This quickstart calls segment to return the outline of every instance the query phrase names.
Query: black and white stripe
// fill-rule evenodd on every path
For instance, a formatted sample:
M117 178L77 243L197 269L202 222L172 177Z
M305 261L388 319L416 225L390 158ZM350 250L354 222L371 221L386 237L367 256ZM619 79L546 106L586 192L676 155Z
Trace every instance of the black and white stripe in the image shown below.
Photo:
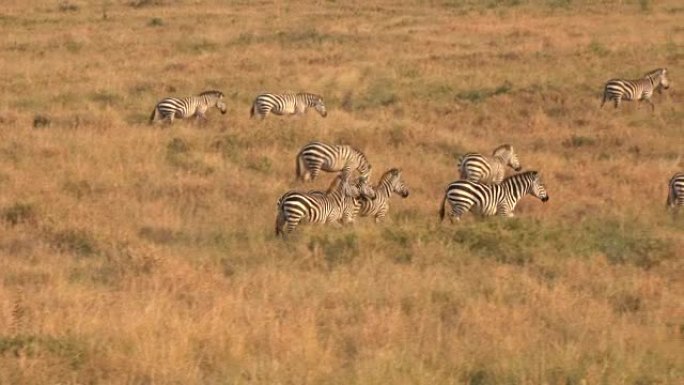
M158 102L150 117L149 123L153 123L158 118L170 124L176 119L185 119L194 116L198 119L206 119L205 113L208 108L215 107L219 109L223 115L227 110L226 104L222 100L225 96L221 91L212 90L203 92L199 95L182 98L172 97L165 98Z
M493 150L491 158L479 153L467 153L460 157L458 167L461 179L472 182L476 182L488 184L498 184L503 181L505 174L505 167L508 166L512 168L516 171L521 171L521 166L518 157L513 148L510 144L504 144Z
M622 100L635 101L645 101L651 105L652 111L654 111L654 105L651 98L655 90L661 91L669 88L669 81L667 77L667 68L659 68L645 74L642 78L633 80L615 79L610 80L605 84L601 108L607 100L613 100L615 108L618 108Z
M549 197L537 171L529 171L507 177L500 185L490 185L461 180L451 183L447 188L440 210L440 219L443 220L445 215L445 204L447 200L452 209L449 213L452 222L459 220L462 215L474 208L479 215L486 216L497 215L511 217L517 203L523 196L530 194L538 198L543 202L547 201Z
M321 96L309 93L288 93L280 94L264 93L257 96L252 105L250 112L250 118L256 115L263 119L270 113L277 115L283 115L304 114L308 108L314 108L321 116L326 117L327 113L325 105Z
M300 149L296 159L296 177L304 181L313 181L317 176L321 170L331 172L341 171L351 176L352 170L356 169L361 175L368 176L371 170L371 166L366 157L361 151L351 146L345 145L332 145L317 141L309 143Z
M349 183L347 175L341 174L335 178L326 192L318 191L310 191L305 193L296 191L287 192L277 201L278 211L275 227L276 236L289 234L302 222L323 224L336 222L347 223L353 222L354 204L353 200L362 197L366 199L372 199L375 195L374 191L366 184L366 178L360 177L353 185Z
M394 168L384 173L377 184L373 189L375 193L375 199L357 199L356 202L358 206L358 215L362 217L373 216L376 223L381 222L386 216L389 210L389 205L390 199L393 193L397 194L404 198L409 197L409 189L403 181L401 177L401 170Z
M684 206L684 172L679 172L674 175L670 180L668 187L667 207L671 209L679 210L679 206L680 207Z

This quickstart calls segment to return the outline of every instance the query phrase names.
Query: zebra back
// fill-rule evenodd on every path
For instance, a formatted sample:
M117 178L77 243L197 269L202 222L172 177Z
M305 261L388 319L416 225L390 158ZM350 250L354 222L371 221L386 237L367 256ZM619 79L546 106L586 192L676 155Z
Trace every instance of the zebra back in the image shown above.
M508 166L517 171L521 170L521 166L517 155L514 150L512 145L508 144L504 144L493 150L491 158L479 153L467 153L460 157L458 166L460 178L471 182L492 183L496 184L501 183L505 175L505 167Z

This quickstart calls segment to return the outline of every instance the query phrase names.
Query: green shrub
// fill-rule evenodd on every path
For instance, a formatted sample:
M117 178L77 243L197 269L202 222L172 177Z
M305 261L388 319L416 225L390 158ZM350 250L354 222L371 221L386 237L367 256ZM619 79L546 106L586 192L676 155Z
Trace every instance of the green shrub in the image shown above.
M2 220L13 226L21 223L32 222L36 220L36 214L35 210L31 204L23 203L17 203L13 205L5 208L0 212L0 216Z
M80 256L90 256L96 254L98 251L97 243L88 231L77 229L66 229L53 233L49 235L49 241L53 248L54 248L61 252L75 253Z

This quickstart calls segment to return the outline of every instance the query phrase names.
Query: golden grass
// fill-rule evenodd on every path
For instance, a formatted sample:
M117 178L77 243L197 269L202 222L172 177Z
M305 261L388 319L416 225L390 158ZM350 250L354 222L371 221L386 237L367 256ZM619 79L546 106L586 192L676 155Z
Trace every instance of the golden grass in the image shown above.
M562 1L476 2L332 2L288 3L145 1L59 3L11 0L1 10L0 133L0 384L680 384L684 375L684 264L684 218L665 213L666 183L674 172L682 169L682 93L676 80L684 58L683 7L677 1L567 2ZM380 226L362 218L354 228L300 227L287 243L274 237L275 201L290 188L325 188L328 174L309 187L294 182L294 157L301 146L314 139L352 144L366 151L377 177L390 167L401 167L412 196L393 200L389 220ZM439 224L437 213L445 186L456 178L456 156L466 151L487 152L506 141L517 147L523 167L542 171L551 198L547 205L526 197L512 221L466 219L458 225ZM598 109L603 83L613 77L633 78L661 65L670 68L673 88L654 98L656 113L627 102L620 110ZM156 101L166 96L194 94L211 87L227 94L228 115L209 110L206 126L180 121L166 129L145 124ZM249 104L258 92L283 90L316 92L324 95L330 114L249 121Z

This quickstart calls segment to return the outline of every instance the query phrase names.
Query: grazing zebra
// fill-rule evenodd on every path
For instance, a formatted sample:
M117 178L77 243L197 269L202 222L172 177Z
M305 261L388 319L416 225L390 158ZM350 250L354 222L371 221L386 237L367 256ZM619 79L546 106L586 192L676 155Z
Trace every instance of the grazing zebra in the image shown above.
M384 173L377 184L374 188L375 194L375 198L371 200L367 199L359 199L355 201L358 207L358 215L362 217L370 216L374 216L376 224L380 222L385 218L389 210L389 202L392 194L395 193L404 198L409 197L409 190L401 178L401 170L394 168Z
M684 206L684 172L679 172L674 175L670 180L669 185L667 203L667 208L678 210L680 206Z
M472 182L476 182L488 184L498 184L503 181L505 173L505 166L509 166L518 172L522 168L512 145L504 144L495 149L492 153L492 157L488 157L478 153L467 153L460 157L458 166L460 173L460 178Z
M301 180L306 181L313 181L317 176L321 170L332 172L341 171L349 176L354 168L362 175L369 176L371 171L371 167L365 155L359 150L353 147L346 145L332 145L316 141L307 144L299 150L296 160L296 177Z
M651 99L654 91L662 92L662 89L669 89L669 81L667 77L667 68L659 68L645 74L642 78L633 80L611 79L605 84L601 108L607 100L613 100L615 108L618 108L622 100L628 100L645 101L650 104L653 112L655 107Z
M549 197L537 171L528 171L515 175L509 176L500 185L490 185L461 180L451 183L447 188L440 210L440 219L443 220L445 215L445 204L448 200L451 207L450 216L452 223L474 207L480 215L485 216L496 215L510 217L514 216L513 212L517 203L523 196L530 194L538 198L543 202L547 201Z
M203 92L198 95L182 98L171 97L163 99L157 103L150 117L149 124L153 123L158 116L169 124L173 123L174 118L183 119L195 116L198 120L202 119L206 120L205 113L208 108L215 107L219 109L223 115L227 110L226 104L222 100L225 96L221 91L212 90Z
M288 93L280 94L264 93L257 96L251 107L250 113L250 117L257 115L264 119L270 113L278 115L283 115L304 114L308 108L313 108L323 117L327 117L327 110L321 96L309 93Z
M348 223L353 221L353 203L350 199L362 197L366 199L373 199L375 192L366 185L366 178L360 177L354 185L349 184L348 177L341 173L335 178L326 192L312 191L305 193L294 191L287 192L277 201L278 211L275 226L275 234L284 236L292 231L303 221L310 223L333 223L337 222Z

